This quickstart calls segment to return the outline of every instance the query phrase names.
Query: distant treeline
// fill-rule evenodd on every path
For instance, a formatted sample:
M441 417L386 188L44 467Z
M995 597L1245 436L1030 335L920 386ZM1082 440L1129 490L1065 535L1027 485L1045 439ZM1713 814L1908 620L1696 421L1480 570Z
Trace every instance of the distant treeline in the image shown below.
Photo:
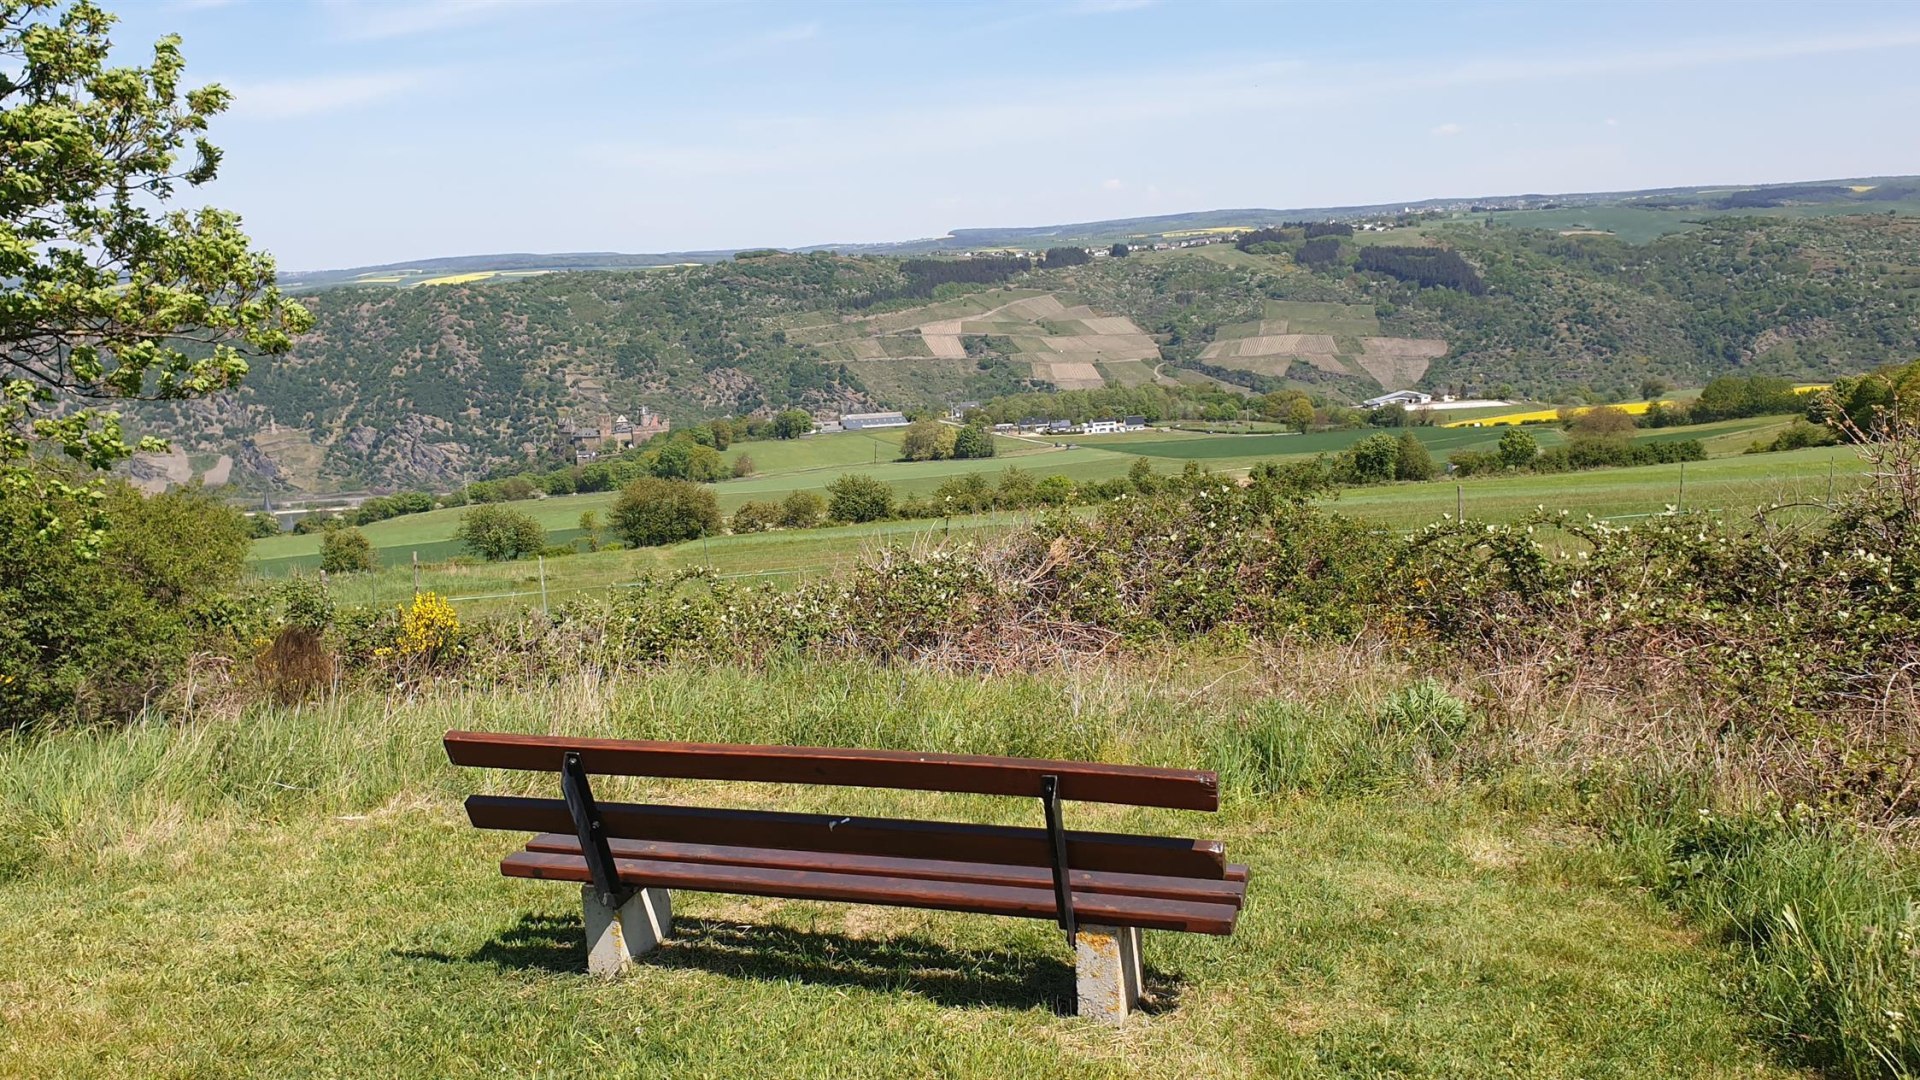
M1310 240L1303 244L1295 256L1295 261L1301 265L1313 268L1322 268L1330 266L1339 261L1342 247L1339 239L1330 236Z
M906 279L903 284L890 288L882 288L850 298L843 303L845 307L863 309L882 302L899 299L924 299L932 296L937 287L947 284L996 284L1005 281L1013 275L1033 268L1031 260L1022 256L991 256L969 258L907 259L900 264L900 270Z
M1046 268L1054 268L1087 264L1091 261L1091 257L1085 249L1077 247L1057 247L1046 250L1041 265Z
M1334 222L1287 222L1284 227L1300 229L1303 237L1308 240L1331 236L1339 237L1354 235L1354 228L1349 224Z
M1360 270L1382 273L1398 279L1424 286L1444 286L1478 296L1487 293L1486 285L1477 272L1457 252L1450 249L1421 247L1381 246L1362 248L1357 265Z

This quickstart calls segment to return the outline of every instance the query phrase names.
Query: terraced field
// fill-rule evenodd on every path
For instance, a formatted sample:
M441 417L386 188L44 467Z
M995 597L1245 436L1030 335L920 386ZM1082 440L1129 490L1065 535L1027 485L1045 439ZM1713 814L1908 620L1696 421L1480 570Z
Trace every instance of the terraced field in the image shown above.
M829 362L850 365L864 382L879 394L908 399L930 384L961 381L978 369L965 344L968 337L992 337L1012 342L1012 360L1028 369L1032 378L1065 389L1094 388L1109 384L1140 385L1151 381L1160 354L1155 340L1128 318L1100 312L1068 295L1036 290L999 289L905 311L862 318L837 318L818 313L796 319L788 338L817 347Z
M1222 326L1199 358L1208 364L1282 378L1294 364L1302 362L1329 374L1369 379L1390 390L1414 386L1434 360L1447 352L1447 343L1440 340L1385 337L1371 308L1367 306L1309 302L1267 301L1263 320Z

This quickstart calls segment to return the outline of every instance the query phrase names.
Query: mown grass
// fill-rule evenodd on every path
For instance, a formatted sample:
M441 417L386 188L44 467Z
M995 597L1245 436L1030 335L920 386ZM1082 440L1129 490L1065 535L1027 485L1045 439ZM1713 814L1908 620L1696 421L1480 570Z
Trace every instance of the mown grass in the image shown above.
M1728 994L1733 958L1680 929L1647 893L1619 885L1633 868L1599 838L1525 804L1423 776L1467 715L1435 688L1382 678L1308 696L1251 674L1244 659L1194 659L986 680L860 665L783 664L763 671L688 668L488 694L422 686L402 697L360 692L294 710L259 707L113 731L61 731L0 741L0 1072L23 1076L1073 1076L1793 1076L1749 1037L1758 1026ZM1255 875L1241 929L1229 939L1150 933L1146 957L1154 1010L1117 1034L1062 1016L1073 990L1064 944L1049 924L972 916L680 894L680 936L627 977L606 983L584 976L577 889L499 878L494 865L513 839L467 828L457 801L470 791L546 791L551 779L449 768L437 740L451 726L611 735L879 746L1052 755L1220 768L1227 807L1217 816L1072 805L1073 825L1220 836ZM1021 800L787 787L630 781L606 784L607 796L1029 823L1038 810Z

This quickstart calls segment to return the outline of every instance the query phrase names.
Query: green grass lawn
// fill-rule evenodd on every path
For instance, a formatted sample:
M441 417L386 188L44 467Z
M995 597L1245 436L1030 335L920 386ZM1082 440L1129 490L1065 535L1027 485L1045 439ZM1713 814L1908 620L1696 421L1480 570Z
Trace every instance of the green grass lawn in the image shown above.
M1795 1075L1747 1038L1728 956L1685 932L1643 893L1620 885L1622 869L1592 835L1503 800L1391 781L1324 788L1373 722L1364 708L1281 700L1217 673L980 678L858 666L799 666L760 671L680 669L522 691L355 693L319 704L115 730L67 730L0 741L0 1074L24 1077L382 1076L831 1077L1782 1077ZM1227 808L1216 816L1069 805L1072 826L1215 836L1253 869L1247 908L1232 938L1148 933L1145 952L1150 1009L1118 1033L1071 1018L1072 968L1057 929L1040 921L678 893L676 938L617 981L585 976L577 887L501 878L495 866L516 838L468 828L458 802L469 791L548 792L552 779L448 767L438 737L453 726L581 734L990 750L1221 767ZM817 788L628 781L603 784L601 796L1030 824L1032 801ZM1262 785L1233 768L1234 729L1267 717L1299 726L1290 744L1331 769L1315 781L1297 761Z

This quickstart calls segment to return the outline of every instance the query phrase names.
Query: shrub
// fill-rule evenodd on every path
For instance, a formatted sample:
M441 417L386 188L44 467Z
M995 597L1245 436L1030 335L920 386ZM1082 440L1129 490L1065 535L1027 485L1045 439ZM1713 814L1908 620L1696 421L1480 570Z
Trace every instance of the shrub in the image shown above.
M1341 454L1338 459L1337 471L1346 482L1358 484L1380 483L1394 479L1399 469L1401 440L1385 432L1367 436Z
M182 489L146 498L124 483L112 482L98 505L83 495L37 490L36 486L0 485L0 613L0 714L0 729L63 717L79 720L129 717L169 682L199 644L232 631L235 617L227 595L239 578L250 544L241 515L199 489ZM96 551L76 542L71 528L91 519L104 529ZM69 530L46 530L49 515Z
M358 528L349 525L326 531L320 545L320 569L329 574L369 572L378 569L378 557L370 541Z
M953 427L933 420L917 420L907 426L902 438L902 458L909 461L924 461L945 459L953 456L958 434Z
M731 475L735 478L742 478L750 476L755 472L755 464L752 457L743 453L736 458L731 467Z
M775 437L781 439L790 439L810 433L813 429L813 418L806 410L790 409L781 412L774 417L772 423L772 431Z
M730 522L730 530L735 533L752 533L766 531L779 525L781 518L781 506L771 502L746 502L737 509Z
M953 457L959 459L974 459L991 458L996 454L996 448L992 435L982 427L969 426L959 430L955 436L952 452Z
M1400 436L1397 449L1396 478L1405 481L1427 481L1433 478L1435 467L1430 453L1422 442L1410 431Z
M518 559L540 553L546 545L546 531L528 514L501 506L488 504L473 507L464 513L454 535L467 551L487 561L504 561Z
M848 474L835 479L828 487L828 506L830 514L835 520L852 523L858 523L882 520L891 516L894 508L894 494L890 486L872 477L862 474Z
M401 609L398 633L392 650L401 657L441 658L451 653L459 645L461 629L457 614L449 603L431 591L417 594L410 605Z
M610 525L626 544L633 547L657 546L697 538L720 530L722 520L716 497L711 490L690 481L641 476L623 488L610 513Z
M258 539L280 535L282 531L277 518L270 513L261 513L247 514L244 519L245 533L251 538Z
M826 512L826 502L818 494L808 491L795 491L782 500L780 523L783 528L802 529L816 527L822 520Z
M1500 463L1510 468L1526 467L1531 464L1539 452L1537 441L1532 434L1517 426L1512 426L1502 435L1496 452Z

